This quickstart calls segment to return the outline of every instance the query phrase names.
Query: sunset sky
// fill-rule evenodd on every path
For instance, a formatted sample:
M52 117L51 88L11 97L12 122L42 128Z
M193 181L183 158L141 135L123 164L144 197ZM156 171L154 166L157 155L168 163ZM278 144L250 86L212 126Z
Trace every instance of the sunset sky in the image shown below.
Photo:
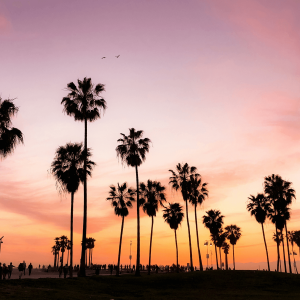
M88 77L95 83L105 84L104 96L108 107L102 118L88 125L88 146L92 149L93 159L97 164L88 183L88 237L96 238L93 263L117 263L118 246L121 223L107 199L110 185L125 182L134 187L135 183L134 169L123 166L117 158L115 150L120 133L128 134L130 127L141 130L152 142L146 161L139 169L140 181L159 180L167 187L168 202L182 201L181 195L171 190L168 184L169 172L178 162L196 166L204 181L208 183L209 197L198 211L198 218L201 253L206 267L204 240L209 239L209 232L202 224L202 217L208 209L219 209L225 217L224 225L237 224L242 230L242 236L235 249L236 261L240 263L261 262L266 260L261 227L246 210L247 198L263 191L264 177L275 173L292 182L297 194L300 188L300 0L185 0L77 0L51 1L29 0L0 0L0 95L3 99L14 98L19 111L12 124L24 133L24 145L19 145L13 154L0 162L0 236L4 236L0 257L1 262L16 264L24 260L33 264L54 264L51 250L56 236L69 235L70 213L70 195L59 195L49 169L57 148L69 142L82 142L84 137L84 124L63 113L62 98L67 95L66 87L69 82ZM161 210L155 219L152 258L153 264L172 264L176 260L174 233L164 221ZM129 244L132 239L133 264L136 256L136 206L125 220L121 264L129 264ZM74 245L74 263L79 264L83 208L83 187L75 194ZM189 261L187 226L185 218L178 231L179 263L186 265ZM147 264L151 219L143 214L141 220L141 263ZM288 230L300 230L300 203L297 199L293 204ZM265 227L271 262L276 260L276 247L272 239L275 227L269 222ZM194 210L190 207L190 217L194 264L199 265L197 255ZM230 250L229 263L233 259Z

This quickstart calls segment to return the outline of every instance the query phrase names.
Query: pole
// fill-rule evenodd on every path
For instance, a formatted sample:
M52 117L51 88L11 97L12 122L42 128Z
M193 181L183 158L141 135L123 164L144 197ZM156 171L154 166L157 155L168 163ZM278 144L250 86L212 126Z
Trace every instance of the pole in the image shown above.
M130 261L130 270L131 268L131 261L132 257L131 252L132 241L130 241L130 257L129 255Z

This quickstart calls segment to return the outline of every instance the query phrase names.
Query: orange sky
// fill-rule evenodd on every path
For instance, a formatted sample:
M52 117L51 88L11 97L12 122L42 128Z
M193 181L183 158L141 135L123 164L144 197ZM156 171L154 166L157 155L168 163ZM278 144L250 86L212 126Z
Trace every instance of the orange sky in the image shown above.
M242 228L243 235L236 247L236 261L242 263L266 261L260 225L246 211L247 196L263 191L263 177L275 173L292 182L296 192L300 189L299 154L300 120L299 115L300 73L299 2L295 0L283 1L237 1L173 1L171 6L169 1L102 1L77 1L69 11L68 1L53 1L51 6L36 0L25 1L0 1L0 39L1 47L0 66L1 98L18 98L14 101L20 110L12 124L24 132L25 144L18 147L13 155L0 162L0 180L1 236L4 235L0 261L17 263L24 260L31 261L33 265L53 263L52 247L54 238L63 234L69 236L70 196L60 196L55 187L55 181L48 173L56 148L69 142L81 142L83 138L83 125L62 113L61 99L67 94L65 90L67 83L88 76L96 83L100 82L106 85L105 97L108 108L103 118L88 126L88 146L92 148L93 158L97 165L88 184L88 235L96 239L93 262L98 263L116 263L121 222L106 199L110 185L126 182L134 187L135 181L134 169L123 167L118 161L115 150L120 133L128 133L128 128L142 129L153 142L146 161L140 168L140 181L159 180L168 188L168 202L182 201L180 195L171 191L168 185L169 171L179 162L196 166L204 181L208 183L210 197L198 211L202 259L206 265L204 241L209 238L209 233L201 223L202 216L208 209L219 209L225 217L225 225L235 224ZM161 211L155 219L152 258L153 263L170 264L175 262L174 234L163 221ZM136 250L136 220L134 207L125 222L122 252L122 264L129 263L129 245L131 239L133 258ZM83 193L81 187L75 196L75 263L79 263L82 226ZM148 258L150 227L150 218L143 215L141 222L141 262L146 265ZM187 227L185 219L178 232L179 262L184 265L189 261ZM300 230L300 205L297 200L292 206L292 217L288 225L288 230ZM274 225L267 223L266 232L271 261L276 261L276 249L272 237ZM190 207L194 264L198 265L194 219L194 210Z

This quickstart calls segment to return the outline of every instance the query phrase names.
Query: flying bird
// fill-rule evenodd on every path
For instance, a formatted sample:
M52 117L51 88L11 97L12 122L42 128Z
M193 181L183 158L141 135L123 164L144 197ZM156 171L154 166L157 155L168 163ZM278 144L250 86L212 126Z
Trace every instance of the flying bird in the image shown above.
M102 59L106 58L107 57L102 57Z
M2 240L4 236L3 235L0 239L0 253L1 251L1 244L4 242Z
M119 58L120 55L116 55L118 56L114 56L117 58Z

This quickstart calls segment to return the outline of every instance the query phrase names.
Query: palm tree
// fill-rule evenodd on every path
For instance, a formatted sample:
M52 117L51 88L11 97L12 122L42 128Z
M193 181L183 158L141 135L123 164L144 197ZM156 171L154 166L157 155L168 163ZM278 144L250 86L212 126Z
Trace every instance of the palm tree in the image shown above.
M212 240L214 243L215 247L215 251L216 259L217 269L219 269L217 253L217 247L216 242L217 244L217 239L219 232L219 231L222 227L223 223L223 219L224 217L219 210L210 210L205 213L207 214L203 216L203 223L205 227L209 229L211 236Z
M0 158L4 158L13 152L17 144L23 143L23 133L19 129L12 127L11 118L16 115L19 109L14 104L12 99L3 100L0 96Z
M151 258L152 242L154 219L158 210L158 208L159 204L164 207L163 202L166 201L165 194L165 187L161 185L161 183L160 182L148 180L147 184L141 183L140 185L140 189L141 197L140 202L143 206L143 210L150 218L151 216L151 230L150 239L149 254L148 275L150 275Z
M56 254L57 253L56 265L54 266L58 268L59 263L59 259L60 243L60 239L61 238L57 237L53 240L55 240L56 252L57 250Z
M64 106L64 111L67 115L74 116L75 121L83 121L85 130L84 131L84 150L87 155L87 121L93 122L100 117L101 109L103 112L106 108L106 102L100 94L104 91L104 85L102 84L93 85L90 78L85 77L82 81L78 79L78 87L71 81L67 86L67 90L69 91L68 96L63 98L61 102ZM86 241L87 221L87 163L88 159L86 155L84 162L84 205L83 226L81 259L80 268L80 275L85 277L85 257L84 257Z
M225 260L226 270L228 270L228 257L230 245L228 243L224 242L222 245L222 249L223 249L225 256Z
M54 257L54 268L56 265L56 254L57 256L56 250L56 246L55 244L52 248L51 252L53 253Z
M273 236L273 241L276 242L277 246L279 247L281 243L282 241L283 243L283 236L282 231L280 232L281 231L274 233ZM278 268L277 266L277 271L279 271L279 266L280 264L280 273L281 271L281 267L280 252L279 254L279 263Z
M68 241L68 240L67 236L64 236L64 235L60 237L60 249L62 253L61 260L61 267L63 267L63 263L64 253L67 247Z
M295 253L293 248L295 240L295 231L288 231L288 239L291 244L292 248L292 252L294 261L294 266L297 274L298 274L297 267L295 259Z
M220 266L222 270L222 262L221 249L226 240L227 236L227 233L223 231L223 227L222 229L221 227L217 235L216 236L216 245L219 249L220 262Z
M95 163L88 159L91 157L91 153L90 149L87 149L87 155L84 150L82 144L74 143L69 143L64 146L60 146L56 151L55 157L51 165L51 172L54 176L62 191L66 192L71 193L71 205L70 228L70 277L72 277L73 259L73 216L74 194L79 189L79 184L84 182L86 179L85 173L86 174L91 177L91 172ZM84 167L84 163L86 168L86 173Z
M178 250L177 237L176 232L183 219L184 215L184 214L182 211L182 206L178 203L169 204L170 205L163 210L164 212L163 217L166 223L167 222L169 224L170 228L174 230L175 234L176 253L177 271L178 272L179 272L178 255Z
M200 250L199 241L198 229L197 218L197 205L201 206L204 201L208 196L207 183L202 183L201 176L198 174L194 174L190 176L189 185L189 190L188 188L189 194L189 201L194 205L195 209L195 217L196 231L197 239L198 255L199 259L200 271L203 271L203 267Z
M226 226L225 229L227 236L227 238L232 246L233 246L233 259L234 271L235 269L235 262L234 249L234 245L236 245L236 242L240 239L241 235L241 228L235 225L228 225L230 226Z
M191 175L196 175L197 168L193 166L191 167L186 163L182 166L179 162L176 166L176 172L172 170L168 170L172 173L172 175L169 179L169 184L171 184L171 187L176 190L176 191L181 190L182 196L186 204L186 212L188 231L189 241L190 259L191 271L193 271L192 247L191 240L189 221L188 215L188 211L189 189L189 182Z
M288 206L291 205L293 199L295 199L295 190L290 187L292 183L284 180L278 175L273 174L270 176L265 177L264 183L264 187L265 193L269 200L271 204L271 212L269 215L269 217L275 225L276 232L281 229L278 226L282 227L282 231L285 227L286 235L287 249L289 254L289 248L287 232L287 226L286 221L289 219ZM277 271L279 264L279 245L277 245L278 260L277 265ZM291 274L292 272L290 260L290 256L288 256L289 262L289 270ZM284 255L285 258L285 252Z
M122 217L122 221L120 237L119 249L118 260L117 272L116 275L119 276L120 262L121 251L122 239L124 224L124 219L129 213L128 208L132 208L132 202L136 201L135 200L134 197L135 193L132 188L127 188L127 183L125 182L120 186L118 182L117 189L114 185L110 186L109 197L105 200L111 201L112 205L114 208L115 214Z
M299 251L298 250L299 254L300 257L300 230L296 231L294 231L293 240L297 246Z
M137 190L136 188L137 211L137 251L136 268L135 275L138 276L140 275L140 267L139 269L140 263L140 218L139 209L140 205L139 200L139 187L138 168L146 159L146 155L149 151L149 145L151 140L147 138L143 138L143 130L137 131L133 128L129 128L129 135L127 136L121 132L122 138L118 139L119 144L116 148L117 156L121 159L122 163L124 163L130 166L135 168L136 178L136 182Z
M267 245L265 237L264 226L265 221L269 211L270 211L270 204L266 197L262 194L257 194L257 196L249 195L251 196L247 198L249 199L247 206L247 210L250 212L251 216L255 216L257 222L261 224L263 236L265 247L267 258L268 267L268 271L270 271L269 259Z

